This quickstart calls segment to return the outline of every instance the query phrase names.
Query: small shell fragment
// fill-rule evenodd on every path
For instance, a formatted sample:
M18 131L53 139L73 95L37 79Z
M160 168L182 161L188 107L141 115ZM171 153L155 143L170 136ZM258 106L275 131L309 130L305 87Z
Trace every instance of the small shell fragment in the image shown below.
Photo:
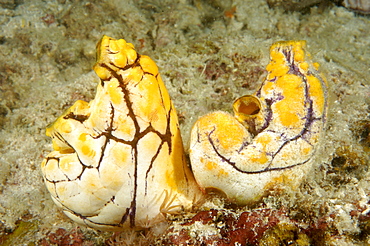
M370 14L370 0L344 0L343 3L344 6L349 9L354 10L352 11L358 12L362 14Z
M297 188L311 167L320 136L326 120L327 102L327 85L325 79L317 70L319 64L310 62L305 41L288 41L274 43L270 49L270 62L267 67L268 74L260 89L253 95L242 96L233 103L234 117L228 113L219 111L208 114L198 119L191 131L190 150L190 157L192 169L196 180L203 190L208 189L214 189L223 192L231 202L241 205L251 204L260 200L271 189L280 189L286 187Z
M155 64L148 56L140 55L136 52L133 45L122 39L117 40L104 36L97 46L97 61L94 67L95 72L100 78L95 99L90 102L78 101L58 118L46 131L47 136L52 137L54 150L43 161L41 167L45 183L55 203L62 208L65 214L78 223L102 230L121 230L127 228L146 228L164 220L166 214L177 213L192 206L194 201L201 193L190 170L186 164L179 128L177 114Z

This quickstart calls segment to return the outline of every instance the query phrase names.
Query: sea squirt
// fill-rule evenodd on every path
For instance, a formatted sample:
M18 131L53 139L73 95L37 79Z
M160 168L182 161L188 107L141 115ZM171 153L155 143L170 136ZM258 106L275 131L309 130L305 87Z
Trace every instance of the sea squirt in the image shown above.
M78 101L59 117L46 131L47 136L52 138L54 151L47 155L41 166L44 180L54 202L61 207L66 215L76 222L101 230L121 230L127 228L147 228L166 219L166 214L174 214L190 208L201 193L187 164L185 159L176 111L153 60L147 56L138 54L131 43L127 43L124 39L117 40L104 36L97 46L97 61L94 67L95 72L100 78L95 99L90 102Z
M265 80L255 94L240 97L233 104L234 116L226 112L218 111L210 113L198 119L192 129L190 144L190 157L192 170L197 181L203 190L212 189L220 191L225 194L230 201L239 205L251 204L257 202L272 189L297 188L310 169L314 160L315 152L326 121L327 102L327 84L325 78L318 72L318 64L310 62L310 55L306 52L306 41L286 41L273 44L270 49L270 62L266 68L268 73Z

